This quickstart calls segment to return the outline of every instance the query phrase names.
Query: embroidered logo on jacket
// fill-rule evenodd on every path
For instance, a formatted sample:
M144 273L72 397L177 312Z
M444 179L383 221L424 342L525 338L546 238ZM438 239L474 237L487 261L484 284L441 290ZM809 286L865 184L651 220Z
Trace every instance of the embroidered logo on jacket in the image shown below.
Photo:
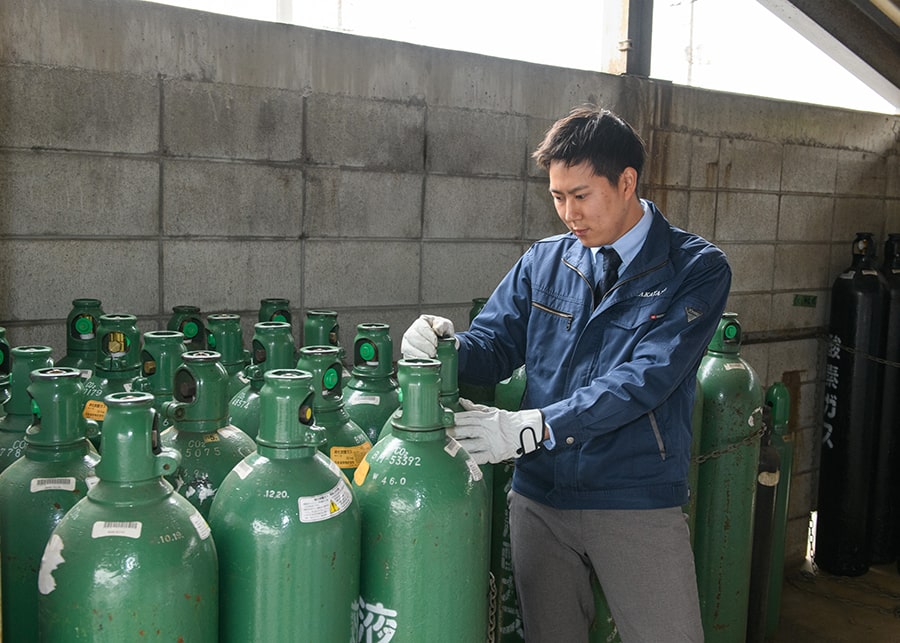
M686 318L688 323L690 323L694 321L698 318L702 316L703 312L697 309L687 306L689 307L685 307Z
M650 291L645 291L638 293L637 297L646 297L644 298L653 297L657 297L661 295L667 291L667 287L661 289Z

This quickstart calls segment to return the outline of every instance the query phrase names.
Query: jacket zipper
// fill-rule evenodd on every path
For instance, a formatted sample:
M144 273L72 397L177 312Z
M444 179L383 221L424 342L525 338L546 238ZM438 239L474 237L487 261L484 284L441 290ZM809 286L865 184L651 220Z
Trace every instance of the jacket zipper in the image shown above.
M571 325L574 318L574 316L570 314L555 310L538 303L532 302L532 306L538 309L548 313L562 318L566 320L566 329L567 331L571 329Z
M613 291L623 285L629 282L642 277L655 271L660 269L668 263L669 259L667 258L659 264L648 269L638 274L621 281L617 281L604 295L601 301ZM563 263L577 273L586 283L591 293L592 301L592 310L596 308L599 303L594 301L595 295L593 287L587 277L575 266L563 259ZM547 310L547 312L555 312L553 311Z
M667 456L665 445L663 441L655 415L655 414L652 410L647 414L657 443L659 454L662 460L665 460Z
M570 268L580 276L587 285L590 292L591 292L592 304L592 310L596 307L596 303L594 300L595 295L593 285L586 275L579 270L576 266L563 259L562 261L564 265L568 266Z

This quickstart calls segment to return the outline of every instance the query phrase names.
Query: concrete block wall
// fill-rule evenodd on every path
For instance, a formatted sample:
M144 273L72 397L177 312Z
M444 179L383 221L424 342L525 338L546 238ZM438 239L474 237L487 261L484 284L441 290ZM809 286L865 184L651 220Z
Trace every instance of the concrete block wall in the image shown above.
M795 399L790 428L795 450L788 557L798 561L805 554L807 513L814 507L818 460L822 335L828 316L830 283L848 262L854 232L869 229L881 243L887 232L900 230L900 118L676 87L664 82L564 69L124 0L7 0L0 5L0 273L3 277L0 319L13 345L48 344L59 358L65 353L64 321L74 297L98 297L107 311L136 313L142 331L163 327L176 304L196 304L205 312L241 313L248 342L261 297L288 297L298 323L309 308L338 310L342 342L349 347L358 322L389 322L398 356L401 331L422 310L448 316L464 329L473 297L486 296L532 240L563 230L547 195L545 176L529 157L550 123L578 103L594 102L617 110L644 134L651 154L641 186L674 223L703 235L726 250L735 272L729 308L739 314L745 333L744 356L767 386L782 378Z

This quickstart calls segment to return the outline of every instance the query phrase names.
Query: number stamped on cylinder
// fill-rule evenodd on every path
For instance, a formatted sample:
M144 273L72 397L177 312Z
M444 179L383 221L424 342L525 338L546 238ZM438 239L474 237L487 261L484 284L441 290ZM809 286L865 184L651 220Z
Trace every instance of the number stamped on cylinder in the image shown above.
M417 467L421 466L421 456L411 456L404 447L399 447L392 452L388 461L391 465L406 467Z

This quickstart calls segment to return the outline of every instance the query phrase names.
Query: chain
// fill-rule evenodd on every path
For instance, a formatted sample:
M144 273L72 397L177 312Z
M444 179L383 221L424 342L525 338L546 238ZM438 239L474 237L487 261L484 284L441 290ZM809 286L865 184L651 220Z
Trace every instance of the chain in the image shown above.
M819 337L832 346L851 354L857 355L867 360L891 367L900 368L900 362L880 358L851 347L846 346L839 342L835 336L831 335L820 335Z
M489 572L489 591L488 632L487 643L495 643L496 631L497 605L497 596L498 592L495 577L493 572Z
M735 451L744 446L751 446L761 438L766 429L765 424L761 425L760 429L746 436L738 442L729 445L720 449L714 450L708 453L699 455L692 459L696 464L701 464L711 459L720 457L727 454Z
M846 605L874 611L900 619L900 595L884 591L876 586L856 579L833 576L823 576L807 571L802 571L789 576L785 579L794 587L804 592ZM821 580L831 584L868 590L867 594L890 600L898 603L893 607L887 607L868 603L837 595L817 584Z

